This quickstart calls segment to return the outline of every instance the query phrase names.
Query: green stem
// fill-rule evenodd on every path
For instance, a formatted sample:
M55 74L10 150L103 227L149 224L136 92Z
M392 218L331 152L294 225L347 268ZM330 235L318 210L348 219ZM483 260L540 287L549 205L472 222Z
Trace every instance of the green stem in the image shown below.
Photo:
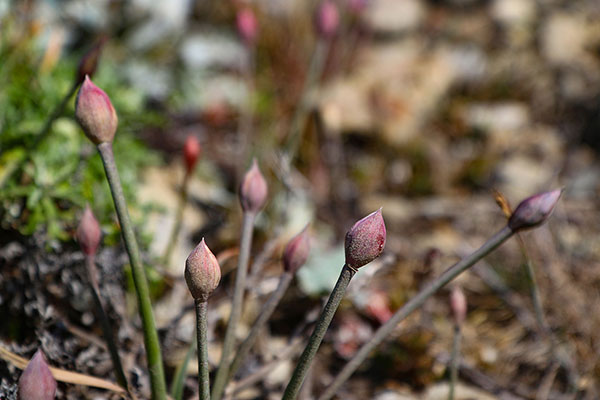
M293 278L293 273L286 271L281 275L277 289L273 292L267 301L263 306L259 316L250 331L247 337L238 349L229 369L229 373L228 380L230 380L235 374L248 354L254 343L265 324L269 319L279 303L290 284Z
M186 172L180 193L179 200L176 212L175 221L173 228L170 234L166 249L162 259L162 264L166 266L169 262L172 256L183 222L184 213L188 198L188 184L190 175Z
M176 369L172 383L171 392L171 397L175 400L181 400L183 396L184 381L187 373L187 369L190 362L194 353L196 353L197 346L196 341L192 340L187 351L183 361Z
M346 265L344 265L339 278L317 322L314 330L301 356L283 395L282 400L293 400L297 397L307 373L308 373L311 363L319 348L325 334L352 278L356 272L356 270Z
M243 218L240 248L240 254L238 260L238 264L231 312L224 340L221 359L213 385L212 398L216 400L220 400L226 386L229 374L230 357L232 353L235 342L235 337L237 325L241 316L245 286L253 232L255 218L255 214L246 212Z
M458 366L461 335L461 329L459 325L455 324L454 328L454 332L450 363L450 383L448 399L450 400L454 400L455 396L455 389L458 376Z
M32 145L28 149L28 150L22 153L15 159L11 163L6 166L4 174L0 178L0 189L3 188L13 174L19 171L27 160L29 155L33 154L42 141L48 136L55 120L59 118L62 115L67 104L79 86L79 82L74 82L69 90L47 119L41 130L37 135Z
M104 305L99 293L100 293L97 278L97 271L95 263L95 257L92 255L86 255L85 260L86 267L90 289L95 306L101 325L105 341L107 345L113 366L117 381L126 391L130 392L128 384L120 358L117 345L112 334L110 322L106 314Z
M332 383L317 400L327 400L331 398L341 386L354 372L363 362L374 349L388 336L393 332L398 324L419 307L430 297L460 274L466 270L499 246L515 233L507 226L505 227L488 240L477 250L449 268L440 276L433 281L410 300L392 316L392 318L379 328L371 339L364 345L361 348L336 377Z
M151 384L152 400L162 400L166 398L166 387L159 341L154 319L148 284L131 221L130 220L125 199L113 154L112 143L105 142L98 145L97 147L103 162L108 182L110 187L118 218L121 226L124 243L130 260L133 278L143 330L145 347L147 354L147 360Z
M197 324L198 375L199 393L199 400L210 400L210 388L209 371L208 358L207 343L208 339L207 334L207 301L198 299L195 299L196 316Z

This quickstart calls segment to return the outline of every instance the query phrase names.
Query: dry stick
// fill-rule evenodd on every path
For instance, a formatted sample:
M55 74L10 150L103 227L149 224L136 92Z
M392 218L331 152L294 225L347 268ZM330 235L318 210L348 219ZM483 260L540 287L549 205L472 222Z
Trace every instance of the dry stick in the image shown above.
M454 329L454 334L452 348L450 363L450 385L448 399L450 400L454 400L455 396L455 388L457 380L458 375L459 353L461 336L461 328L459 324L455 324Z
M210 384L209 375L208 354L207 345L208 339L207 330L207 300L195 299L195 304L197 324L197 338L198 360L198 373L199 395L199 400L210 400Z
M354 268L344 265L338 280L318 321L305 349L301 356L283 395L282 400L292 400L296 398L311 364L312 360L316 354L326 332L345 293L346 289L356 272Z
M281 275L277 289L273 292L267 301L263 306L259 316L250 331L247 337L238 349L235 357L231 364L228 379L229 380L233 377L243 362L254 344L256 339L266 323L269 319L276 308L293 279L293 273L286 271Z
M341 386L354 372L363 362L374 349L396 328L397 324L403 320L414 311L420 307L424 302L441 288L447 284L457 276L466 270L499 246L515 233L507 226L505 227L488 240L476 251L452 266L409 301L400 309L394 314L390 320L380 327L370 341L366 343L346 365L318 400L327 400L331 398Z
M92 255L86 255L85 258L86 267L90 289L100 321L103 333L112 362L117 380L117 382L132 396L122 365L116 343L112 334L111 326L102 301L97 280L97 270L95 264L95 257Z
M229 374L230 358L235 342L235 336L237 325L241 316L243 298L251 247L255 217L255 213L245 211L242 226L242 232L239 257L231 312L224 340L221 359L215 378L211 395L214 400L218 400L221 398L225 388Z
M166 386L159 341L154 319L148 284L131 221L129 215L114 157L112 143L104 141L97 146L104 166L118 217L122 230L122 234L130 261L132 273L144 335L144 342L147 354L147 360L152 392L152 398L156 400L166 398Z
M37 134L34 142L27 152L21 153L21 156L14 160L6 166L4 174L0 178L0 188L3 188L6 183L14 173L21 169L28 158L28 155L31 155L40 144L48 135L56 119L57 119L62 115L67 104L79 86L79 82L75 81L65 96L53 111L38 134Z

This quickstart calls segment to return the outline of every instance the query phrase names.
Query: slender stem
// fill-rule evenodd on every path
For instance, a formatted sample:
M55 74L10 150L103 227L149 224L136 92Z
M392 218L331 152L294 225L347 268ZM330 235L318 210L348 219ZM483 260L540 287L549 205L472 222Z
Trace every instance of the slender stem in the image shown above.
M499 246L515 233L507 226L505 227L488 240L477 250L449 268L441 275L424 288L401 308L383 325L378 329L374 335L355 355L344 367L324 393L317 400L327 400L331 398L341 386L354 372L363 362L368 356L385 338L391 334L398 324L414 311L420 307L424 302L441 288L447 284L460 274L466 270Z
M283 395L282 400L292 400L296 398L301 388L302 384L309 369L313 359L316 354L326 332L352 278L357 271L345 265L344 265L339 278L317 322L314 330L301 356Z
M255 85L254 81L255 69L255 46L249 44L246 48L248 61L242 70L247 88L247 97L242 107L238 127L238 152L239 160L247 160L249 146L252 142L254 109ZM243 169L238 169L237 177L237 183L241 182L244 173ZM243 162L238 165L244 165Z
M13 174L20 170L28 158L48 135L56 119L57 119L62 115L67 104L79 86L79 82L74 82L69 90L47 119L39 133L38 132L33 143L26 152L20 153L19 156L6 166L4 174L0 178L0 188L3 188Z
M100 293L97 278L97 271L95 263L95 257L92 255L86 255L85 260L87 274L91 293L100 322L104 338L107 345L113 366L117 381L126 391L130 392L128 384L120 358L117 345L112 334L111 326L102 300L99 294Z
M171 392L171 397L175 400L181 400L183 396L184 382L186 375L188 366L191 360L194 353L196 353L197 345L196 341L192 340L187 351L183 361L177 366L172 382Z
M460 350L461 333L461 329L459 325L455 324L454 328L454 332L450 363L450 383L448 399L450 400L454 400L455 396L455 388L458 376L458 370Z
M220 400L226 386L229 373L230 358L235 344L235 337L237 325L241 316L245 286L251 246L255 217L254 213L245 212L243 218L240 248L240 254L238 260L238 264L231 312L224 340L221 359L213 385L212 398L216 400Z
M198 299L195 299L195 303L197 326L197 343L198 365L198 373L199 395L199 400L210 400L210 388L209 373L208 358L207 343L208 339L207 334L207 301Z
M162 264L166 265L169 263L179 235L183 221L185 207L187 203L188 197L188 185L190 174L186 172L179 195L179 200L176 212L175 221L173 228L170 234L166 249L162 259Z
M155 325L147 279L141 259L132 224L130 220L125 199L113 154L112 143L105 142L98 145L97 147L103 162L119 221L121 226L123 239L130 260L134 285L137 297L138 305L143 328L145 349L147 353L147 360L151 384L152 400L166 399L166 386L158 334Z
M289 271L285 271L280 278L278 286L263 306L259 316L250 331L247 337L238 349L229 369L229 373L228 380L230 380L235 374L245 359L262 329L273 313L291 282L293 278L293 274Z

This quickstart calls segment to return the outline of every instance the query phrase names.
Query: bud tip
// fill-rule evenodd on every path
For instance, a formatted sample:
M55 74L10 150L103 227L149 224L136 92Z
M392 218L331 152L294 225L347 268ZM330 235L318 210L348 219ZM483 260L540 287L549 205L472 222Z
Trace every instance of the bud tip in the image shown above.
M267 198L268 190L266 181L259 168L256 159L254 159L251 167L245 175L242 181L240 189L240 200L242 207L245 212L258 213L265 205Z
M372 261L380 255L385 247L386 239L386 229L382 213L382 207L380 209L368 215L357 222L353 226L347 233L345 239L345 250L346 264L353 268L359 268Z
M196 300L206 301L210 295L217 287L220 281L221 275L220 267L218 261L206 244L203 238L196 248L191 252L186 261L185 269L184 273L185 279L191 294Z
M294 273L307 262L310 249L310 242L309 225L307 224L304 229L290 240L286 246L283 255L284 269L289 272Z
M535 227L545 222L552 212L561 196L564 189L560 188L552 191L544 192L528 197L520 203L512 214L508 222L508 226L514 231L517 231Z
M20 400L51 400L55 398L57 383L52 374L47 364L42 351L38 349L19 378L18 384Z
M96 254L101 238L101 230L98 222L88 204L86 207L82 216L76 232L76 238L83 252L88 256Z
M118 120L116 112L107 94L93 83L87 74L77 94L75 109L75 117L86 135L94 144L99 144L105 142L112 142L118 125Z

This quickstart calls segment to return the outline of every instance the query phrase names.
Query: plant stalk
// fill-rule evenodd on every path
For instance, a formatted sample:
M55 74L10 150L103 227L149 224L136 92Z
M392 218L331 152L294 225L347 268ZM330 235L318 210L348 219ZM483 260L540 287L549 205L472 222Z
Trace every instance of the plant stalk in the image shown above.
M151 385L152 400L166 400L166 386L159 340L155 324L147 279L141 259L135 235L128 211L113 153L112 143L104 142L97 146L103 163L122 231L122 235L131 265L132 273L143 330L146 353Z
M330 400L342 385L364 361L368 356L385 338L391 334L398 324L414 311L420 307L426 300L459 275L494 250L515 233L507 226L505 226L478 249L474 252L449 268L441 275L424 288L401 308L383 325L379 328L373 336L355 355L344 367L331 384L317 400Z
M450 379L448 400L454 400L455 396L455 389L457 381L458 375L458 370L460 351L461 331L461 327L457 324L455 324L450 362Z
M247 337L238 349L229 369L229 373L228 380L230 380L235 374L247 356L255 341L265 324L269 319L276 308L293 279L293 274L286 270L281 276L277 287L263 306L259 315Z
M244 292L253 234L254 223L256 215L246 211L243 218L241 239L240 240L240 251L234 290L231 313L225 335L220 363L218 367L214 382L211 397L216 400L220 400L222 396L226 386L229 374L230 359L235 343L235 337L237 325L240 319L242 311Z
M176 212L175 221L173 228L170 234L166 249L162 259L162 264L167 265L171 258L182 226L185 208L188 200L188 185L190 174L186 172L179 195L179 199L177 208Z
M316 354L339 305L352 278L355 274L356 270L346 265L344 265L337 282L317 322L313 332L301 356L283 395L282 400L294 400L298 396L303 382L308 372L313 359Z
M198 367L199 400L210 400L210 388L207 343L208 339L207 330L207 301L199 299L195 299L195 303L197 326L197 345Z

